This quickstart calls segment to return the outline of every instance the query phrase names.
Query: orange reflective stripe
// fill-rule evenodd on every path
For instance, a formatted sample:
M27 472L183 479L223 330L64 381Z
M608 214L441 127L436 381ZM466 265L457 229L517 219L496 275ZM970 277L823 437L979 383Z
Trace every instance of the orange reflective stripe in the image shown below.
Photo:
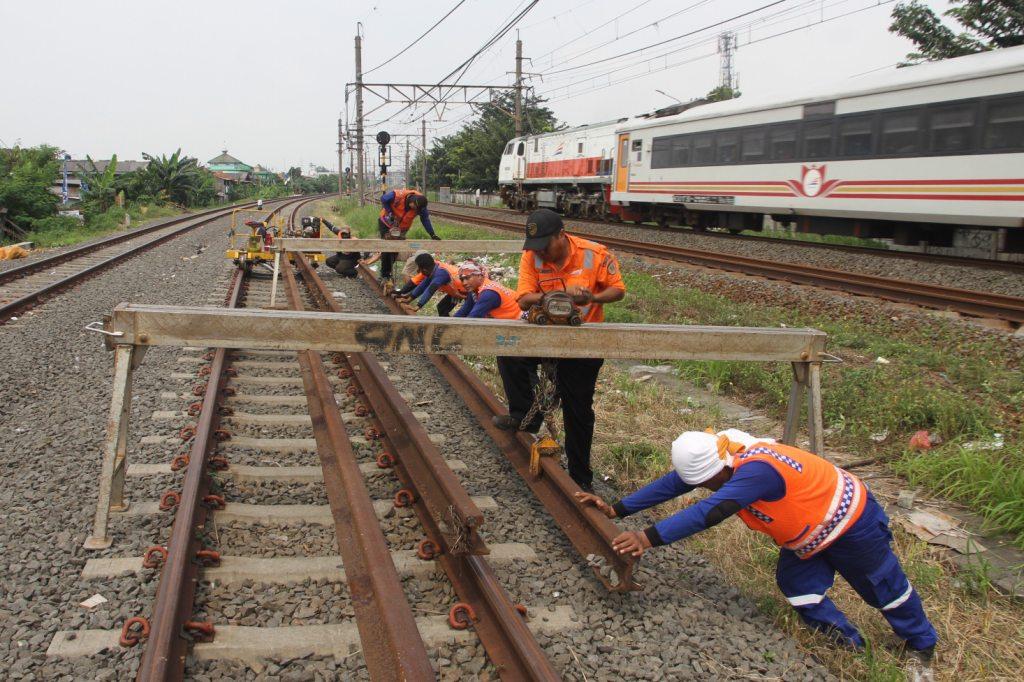
M768 534L780 546L793 551L802 559L812 556L832 543L855 523L863 511L867 496L867 489L857 477L817 456L794 447L781 444L758 443L734 457L735 470L754 461L768 463L784 480L786 492L782 499L775 501L757 501L737 513L750 529Z

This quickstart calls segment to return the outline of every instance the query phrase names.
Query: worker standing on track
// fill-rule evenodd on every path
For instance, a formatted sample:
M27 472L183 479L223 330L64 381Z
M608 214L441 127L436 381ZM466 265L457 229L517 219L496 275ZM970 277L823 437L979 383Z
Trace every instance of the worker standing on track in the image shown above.
M838 571L866 603L879 610L911 652L908 669L917 680L931 678L930 664L938 637L890 545L892 538L886 513L860 479L812 453L733 429L717 433L685 432L672 444L673 471L610 506L594 494L576 493L579 502L593 505L610 518L625 517L702 487L714 494L641 531L624 531L612 541L616 551L639 557L648 549L681 539L713 526L736 513L749 528L768 534L780 547L775 579L783 594L807 625L859 650L865 644L861 634L826 595Z
M454 313L454 317L509 319L519 320L522 315L515 292L487 277L484 271L478 264L469 261L461 264L458 269L458 278L465 288L467 295L464 304Z
M424 228L433 240L441 240L434 232L427 207L428 203L427 197L414 190L397 189L384 193L381 198L382 207L378 222L380 239L404 240L415 218L419 216ZM397 257L396 253L384 252L381 257L381 276L383 280L391 280L393 265Z
M539 209L528 216L516 295L521 309L526 310L540 302L545 291L565 290L580 307L585 324L603 322L603 304L621 300L626 293L616 257L604 245L566 234L561 217L549 209ZM562 407L565 435L565 448L570 476L583 490L592 491L591 449L595 420L593 401L598 375L604 359L560 359L555 362L555 382ZM497 364L509 404L509 414L494 416L494 425L504 430L521 430L536 434L543 421L543 414L533 408L539 382L537 370L542 358L498 357Z
M415 299L414 306L419 309L425 306L436 292L440 291L446 295L438 301L437 308L438 314L443 317L448 317L458 302L466 298L466 289L458 279L458 271L456 267L447 263L436 261L430 253L421 253L415 257L415 262L419 270L419 277L414 277L409 283L416 283L410 293L399 296L400 300L406 300Z

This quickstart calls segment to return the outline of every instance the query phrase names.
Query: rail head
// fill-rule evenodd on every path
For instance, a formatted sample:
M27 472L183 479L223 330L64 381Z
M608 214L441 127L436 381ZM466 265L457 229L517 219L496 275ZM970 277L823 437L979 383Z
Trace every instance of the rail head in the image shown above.
M822 362L827 335L816 329L729 327L683 325L606 323L576 327L530 325L520 320L509 320L424 317L397 317L393 315L243 309L239 310L123 303L104 321L103 330L123 336L104 336L113 343L144 346L200 346L218 348L256 347L277 350L312 350L328 352L384 352L406 354L443 353L527 357L692 360L730 360L790 362Z

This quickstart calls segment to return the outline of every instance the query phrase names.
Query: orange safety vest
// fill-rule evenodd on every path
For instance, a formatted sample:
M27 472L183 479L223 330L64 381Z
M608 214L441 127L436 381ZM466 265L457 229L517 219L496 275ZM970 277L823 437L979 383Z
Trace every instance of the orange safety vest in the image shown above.
M459 299L465 299L467 294L465 287L458 278L458 268L453 265L439 261L435 261L436 267L441 267L449 273L451 281L450 283L439 287L438 291L445 293Z
M406 201L409 196L421 194L413 190L396 189L391 212L394 217L394 227L398 227L402 233L407 232L410 228L414 219L418 214L418 210L414 208L406 208ZM388 212L386 208L382 208L379 215L381 219L386 220Z
M479 288L477 294L478 299L480 292L487 290L497 293L500 298L500 303L498 307L493 309L488 313L488 317L499 319L519 319L522 314L515 292L501 284L486 278Z
M820 457L792 446L760 442L734 456L733 468L738 471L742 466L755 461L767 463L783 478L786 490L784 497L776 501L756 501L737 513L749 528L769 535L781 547L791 550L801 559L806 559L829 546L857 521L864 509L868 491L860 479Z
M567 235L570 246L570 254L560 268L543 261L537 253L529 251L523 253L520 264L520 275L517 296L540 291L564 290L571 286L582 286L596 294L612 287L625 289L616 258L604 245L572 235ZM600 322L604 320L603 305L597 302L580 307L584 322Z

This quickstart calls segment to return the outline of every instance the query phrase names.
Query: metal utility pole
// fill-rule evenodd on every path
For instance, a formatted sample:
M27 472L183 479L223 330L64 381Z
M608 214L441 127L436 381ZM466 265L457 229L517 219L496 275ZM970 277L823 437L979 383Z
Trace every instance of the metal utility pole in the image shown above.
M515 133L515 137L521 137L523 128L522 121L522 59L522 41L517 38L516 45L515 87L515 108L514 113Z
M359 32L362 24L357 24L357 34L355 38L356 98L356 137L357 153L359 161L358 168L358 196L359 206L365 205L364 145L363 136L363 89L361 55L361 36Z
M405 147L404 183L404 187L409 190L410 184L410 144L410 140L407 136Z
M338 155L338 190L339 194L344 193L344 147L343 143L344 139L343 126L343 122L341 118L338 118L338 141L337 145Z
M421 125L422 164L421 173L422 184L421 191L425 196L427 192L427 157L426 134L426 121L422 119Z

